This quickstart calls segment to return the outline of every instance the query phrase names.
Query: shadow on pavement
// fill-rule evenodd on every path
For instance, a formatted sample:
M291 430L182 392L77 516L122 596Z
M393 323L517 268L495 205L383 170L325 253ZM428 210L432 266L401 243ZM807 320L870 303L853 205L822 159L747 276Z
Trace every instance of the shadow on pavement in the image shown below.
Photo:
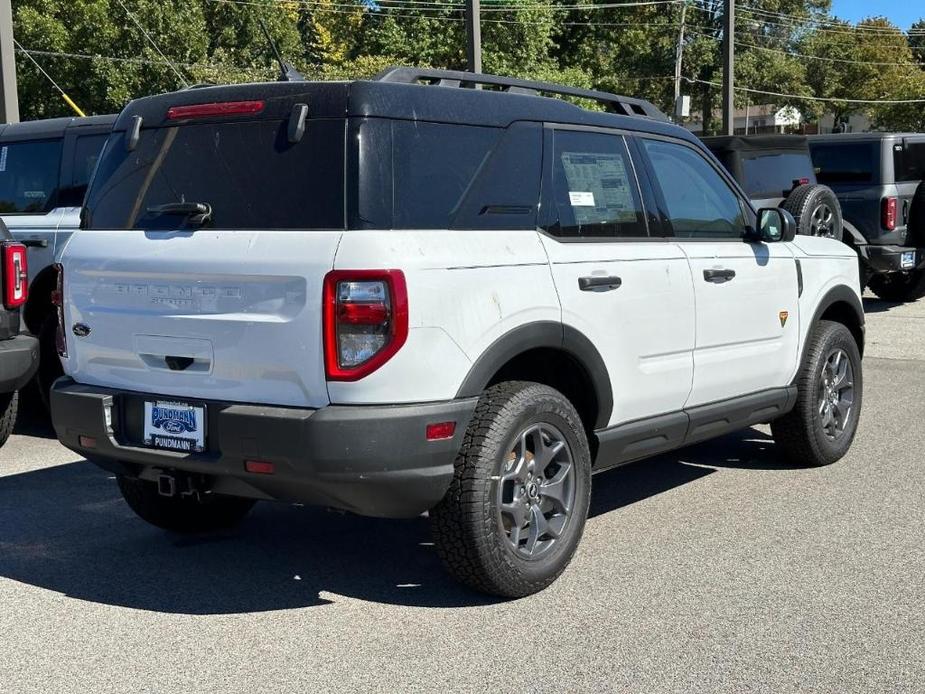
M490 604L493 600L458 586L444 573L431 542L427 519L399 520L368 519L316 509L269 503L259 504L238 529L214 536L186 537L164 533L136 518L123 502L111 477L91 464L81 461L0 478L0 576L83 600L150 611L198 615L258 612L318 606L331 602L324 592L384 603L433 607L454 607ZM752 429L714 442L596 475L591 515L597 517L716 472L715 467L773 468L772 444Z
M904 302L895 302L882 300L874 298L865 297L863 300L864 309L865 313L881 313L888 312L895 308L903 306Z

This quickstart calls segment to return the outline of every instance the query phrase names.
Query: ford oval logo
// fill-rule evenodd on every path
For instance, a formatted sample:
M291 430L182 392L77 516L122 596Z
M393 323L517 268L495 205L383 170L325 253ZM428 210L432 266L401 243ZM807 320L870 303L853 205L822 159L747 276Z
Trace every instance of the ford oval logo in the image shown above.
M75 323L72 328L74 335L81 338L88 336L91 332L91 328L85 324L81 323Z
M163 425L163 429L167 432L171 434L180 434L185 431L185 427L181 422L177 421L166 421Z

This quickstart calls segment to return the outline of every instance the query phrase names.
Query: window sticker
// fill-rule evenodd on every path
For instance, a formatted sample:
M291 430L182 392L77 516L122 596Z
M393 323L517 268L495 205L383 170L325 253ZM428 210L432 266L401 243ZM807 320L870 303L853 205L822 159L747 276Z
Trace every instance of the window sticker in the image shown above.
M570 204L574 207L580 207L584 206L591 207L595 207L595 200L593 192L587 192L569 191Z
M0 150L0 172L5 172L6 170L8 154L8 146L3 146Z
M568 186L570 201L574 209L577 224L624 223L632 223L636 221L636 213L624 157L617 153L562 152L561 159ZM578 196L580 203L576 203L574 196Z

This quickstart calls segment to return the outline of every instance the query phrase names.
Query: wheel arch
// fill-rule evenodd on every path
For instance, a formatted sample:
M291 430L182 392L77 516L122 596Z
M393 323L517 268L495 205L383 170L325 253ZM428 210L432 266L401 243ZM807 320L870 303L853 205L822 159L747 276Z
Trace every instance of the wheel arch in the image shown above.
M504 334L488 347L474 362L457 393L457 398L478 396L489 386L502 380L535 380L557 388L573 402L589 432L607 426L613 409L613 395L608 371L605 362L592 342L582 333L573 327L552 321L541 321L520 326Z
M838 285L830 289L824 294L815 311L810 326L810 331L819 321L828 320L844 324L853 333L860 353L863 357L865 342L865 316L862 302L851 288L844 285ZM808 337L803 347L803 355L809 342ZM803 360L801 355L801 365Z
M54 310L51 297L57 283L56 271L53 265L49 265L41 270L29 286L29 297L23 309L23 320L30 333L38 335L46 316Z

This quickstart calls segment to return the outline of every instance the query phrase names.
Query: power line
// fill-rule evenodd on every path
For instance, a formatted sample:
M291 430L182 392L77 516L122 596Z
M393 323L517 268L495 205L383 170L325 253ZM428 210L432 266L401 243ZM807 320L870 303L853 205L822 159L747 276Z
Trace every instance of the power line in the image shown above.
M922 104L925 103L925 99L891 100L887 99L875 100L858 99L827 97L817 97L760 90L742 87L735 87L736 90L744 92L790 99L822 102L835 103L846 103L880 105ZM723 87L721 83L689 77L682 77L686 82L702 84L717 87Z
M138 27L143 34L169 67L171 68L185 87L189 87L190 85L179 71L161 50L155 41L148 33L143 26L135 16L126 6L122 0L117 0L126 13Z
M25 54L26 56L39 71L53 86L61 95L64 101L81 117L87 116L50 75L35 59L29 52L24 49L14 37L13 42L17 49Z

